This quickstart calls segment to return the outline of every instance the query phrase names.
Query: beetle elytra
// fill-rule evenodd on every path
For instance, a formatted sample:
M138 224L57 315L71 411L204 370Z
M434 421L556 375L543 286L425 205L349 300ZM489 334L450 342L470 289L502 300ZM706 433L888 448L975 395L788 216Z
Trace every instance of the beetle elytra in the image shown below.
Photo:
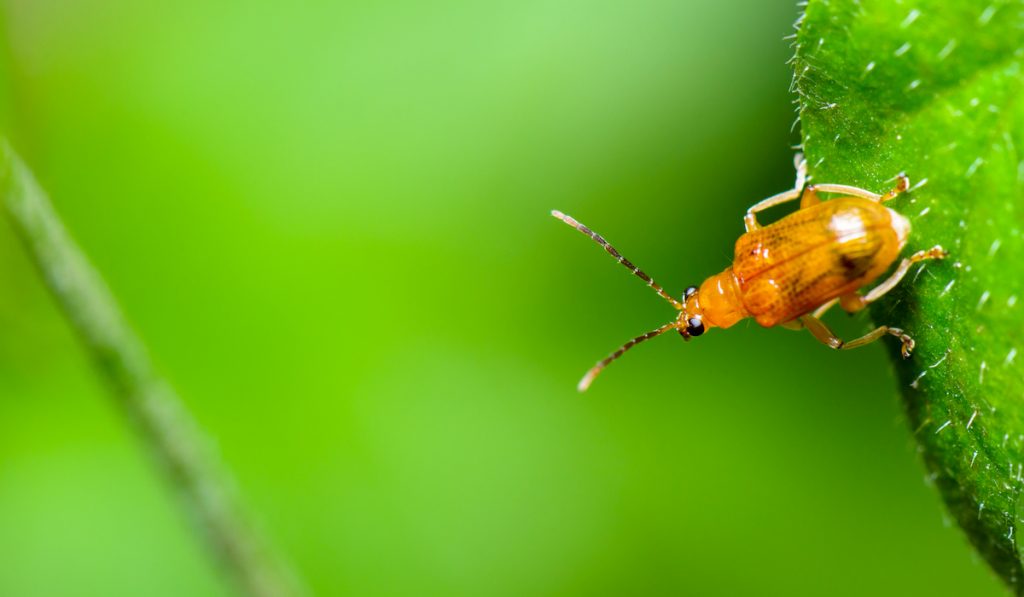
M904 258L889 277L862 295L860 289L880 277L895 262L907 242L911 228L907 218L883 205L908 189L910 180L901 173L895 187L882 196L853 186L834 184L806 184L806 162L797 154L797 179L794 188L763 200L749 208L744 218L745 231L736 242L733 264L696 287L688 287L679 301L621 254L600 235L564 213L552 210L552 215L591 238L680 312L675 319L663 326L632 339L592 367L577 385L584 392L603 368L637 344L674 329L687 340L715 327L727 328L750 316L764 327L779 326L790 329L807 329L816 339L834 349L851 349L866 345L888 334L900 339L902 356L909 358L915 341L900 328L884 325L851 342L840 339L820 320L823 314L837 304L850 314L861 310L896 287L914 263L946 257L947 252L939 245ZM800 209L768 225L759 224L757 214L771 207L800 199ZM823 200L818 193L836 194L833 199Z

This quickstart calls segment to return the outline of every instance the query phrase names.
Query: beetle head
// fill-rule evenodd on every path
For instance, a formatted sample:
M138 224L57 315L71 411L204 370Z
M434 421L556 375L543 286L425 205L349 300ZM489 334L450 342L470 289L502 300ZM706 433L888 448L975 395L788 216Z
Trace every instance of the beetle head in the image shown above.
M687 341L692 337L699 336L703 334L706 328L703 319L703 311L699 304L699 289L695 286L690 286L684 291L682 302L682 307L676 320L675 326L680 335Z

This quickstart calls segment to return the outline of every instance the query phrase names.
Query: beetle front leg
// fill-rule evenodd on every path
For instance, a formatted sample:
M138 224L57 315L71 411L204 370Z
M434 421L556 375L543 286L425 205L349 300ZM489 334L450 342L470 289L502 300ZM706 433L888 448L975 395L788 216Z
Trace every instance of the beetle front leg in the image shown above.
M794 157L794 163L796 171L796 177L793 189L775 195L761 201L748 209L744 219L745 231L750 232L761 227L755 214L780 204L801 198L807 178L807 163L802 153L797 153Z
M755 217L757 213L781 204L798 199L801 195L801 189L791 189L768 198L761 201L749 208L744 218L744 222L746 233L759 229L761 226Z
M794 155L794 166L796 173L796 177L794 185L794 189L801 189L805 186L807 178L807 161L802 153L799 152Z
M821 202L821 199L817 192L818 188L813 185L806 187L801 197L800 209L802 209L813 206Z
M899 338L902 344L901 353L904 358L909 358L915 346L915 342L912 337L905 333L902 329L888 326L881 326L859 338L846 342L837 336L822 322L812 315L807 315L800 318L800 322L811 332L814 337L831 348L838 350L847 350L857 348L871 343L886 335L891 335Z

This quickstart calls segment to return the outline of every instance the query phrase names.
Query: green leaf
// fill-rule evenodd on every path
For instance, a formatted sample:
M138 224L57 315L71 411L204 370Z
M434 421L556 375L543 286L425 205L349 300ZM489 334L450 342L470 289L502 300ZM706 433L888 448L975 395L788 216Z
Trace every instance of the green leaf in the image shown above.
M915 266L901 285L870 309L874 322L902 327L917 339L917 350L909 361L899 357L897 343L884 340L895 364L912 429L932 478L956 520L985 559L1016 592L1022 592L1022 568L1017 546L1020 497L1024 464L1024 242L1021 237L1024 131L1024 106L1021 102L1024 8L1020 1L930 0L900 3L887 0L810 0L798 28L794 65L804 148L814 181L848 184L882 192L900 171L910 175L913 191L889 205L913 221L908 253L940 244L951 252L949 260Z

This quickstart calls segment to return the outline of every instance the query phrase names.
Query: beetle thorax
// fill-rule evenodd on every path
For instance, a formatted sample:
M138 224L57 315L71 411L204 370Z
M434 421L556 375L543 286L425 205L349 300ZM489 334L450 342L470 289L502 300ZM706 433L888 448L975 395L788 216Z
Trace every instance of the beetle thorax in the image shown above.
M692 312L701 316L707 326L727 328L749 315L741 300L741 296L735 276L731 267L722 272L705 280L698 291L692 298L692 303L689 299L684 306L684 311L688 313Z

